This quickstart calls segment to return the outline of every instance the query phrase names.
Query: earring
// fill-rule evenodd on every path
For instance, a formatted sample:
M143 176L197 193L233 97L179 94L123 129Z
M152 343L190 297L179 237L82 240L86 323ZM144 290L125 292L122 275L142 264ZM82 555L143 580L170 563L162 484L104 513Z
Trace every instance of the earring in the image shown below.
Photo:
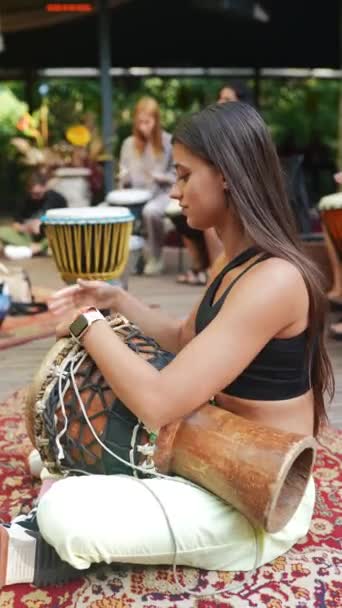
M226 181L224 181L223 185L223 189L227 191L228 189L228 185Z

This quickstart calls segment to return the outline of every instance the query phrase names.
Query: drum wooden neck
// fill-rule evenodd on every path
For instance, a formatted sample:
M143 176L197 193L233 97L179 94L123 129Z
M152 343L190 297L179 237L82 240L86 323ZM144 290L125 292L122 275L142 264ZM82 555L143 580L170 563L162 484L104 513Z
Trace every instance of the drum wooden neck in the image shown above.
M170 472L183 476L211 491L243 513L253 524L273 533L283 528L295 512L303 496L312 470L315 453L315 441L313 437L307 437L262 426L215 406L205 405L183 420L165 427L161 430L158 438L155 459L157 469L165 473Z

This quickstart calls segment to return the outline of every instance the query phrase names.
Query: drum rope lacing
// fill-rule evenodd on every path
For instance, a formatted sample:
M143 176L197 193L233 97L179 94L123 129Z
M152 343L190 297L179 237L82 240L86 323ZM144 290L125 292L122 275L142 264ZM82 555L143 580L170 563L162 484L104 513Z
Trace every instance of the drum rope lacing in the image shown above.
M85 420L89 428L95 439L107 453L120 462L131 468L135 474L139 471L145 475L150 475L159 479L170 480L197 488L200 487L190 481L159 473L154 466L139 466L133 463L122 458L111 450L101 440L91 422L88 416L77 385L75 377L78 368L89 354L85 353L74 353L65 360L64 365L55 368L55 373L58 378L58 389L60 402L64 420L64 426L57 436L58 440L58 453L63 459L63 450L60 441L67 429L68 421L66 414L64 400L64 394L71 383ZM190 595L197 597L205 597L219 595L229 592L238 592L245 587L253 573L257 569L260 560L261 550L258 533L253 524L249 522L254 533L255 541L255 557L254 564L250 572L242 583L232 584L227 585L222 589L211 592L205 591L196 591L190 588L179 580L177 569L177 561L179 549L175 532L169 515L165 506L157 494L141 479L136 476L132 477L120 474L119 476L127 478L142 485L152 495L159 505L161 509L169 531L173 546L173 556L172 563L173 575L176 583L182 591L186 591ZM152 455L156 446L149 444L146 446L139 446L138 451L144 452L146 448L148 457ZM141 423L134 427L131 444L134 445L135 438ZM85 471L76 469L68 469L69 472L77 472L88 475L92 474ZM66 382L65 386L62 390L62 382L64 378ZM70 364L69 372L66 372L66 367ZM66 378L69 374L70 380ZM199 488L203 491L207 490Z

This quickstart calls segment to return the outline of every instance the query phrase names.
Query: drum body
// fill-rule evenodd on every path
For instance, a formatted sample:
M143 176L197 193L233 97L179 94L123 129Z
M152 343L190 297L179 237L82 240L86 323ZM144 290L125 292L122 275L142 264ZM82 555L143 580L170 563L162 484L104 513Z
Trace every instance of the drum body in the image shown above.
M77 278L110 280L119 277L122 273L127 263L129 254L129 242L134 218L127 208L90 208L86 207L75 209L51 209L41 219L44 226L55 261L62 278L67 282L75 282Z
M26 419L29 436L41 455L44 465L53 473L91 472L96 474L135 473L128 465L139 466L139 474L148 475L158 473L179 475L207 489L235 507L252 522L270 532L274 532L284 527L295 511L303 495L312 470L315 452L315 439L261 426L211 404L204 405L190 415L155 432L148 431L114 394L87 353L70 338L58 341L48 354L33 382L26 404ZM110 320L111 327L126 344L156 368L161 370L174 356L164 351L152 340L143 336L140 331L119 314ZM110 452L121 457L124 462L118 462Z
M342 193L336 193L323 197L320 201L318 207L324 225L334 245L340 259L342 261Z
M28 433L33 444L39 451L43 462L50 472L59 473L75 469L96 474L132 473L130 467L118 461L105 450L97 440L91 428L102 442L113 452L133 465L138 465L146 460L139 451L139 446L149 443L150 435L145 428L114 394L92 360L80 345L70 338L65 338L57 342L47 354L32 384L26 403L26 420ZM120 315L116 315L110 321L113 331L133 350L157 369L161 369L172 360L173 355L163 350L151 339L144 337L139 330ZM84 405L83 411L79 397Z

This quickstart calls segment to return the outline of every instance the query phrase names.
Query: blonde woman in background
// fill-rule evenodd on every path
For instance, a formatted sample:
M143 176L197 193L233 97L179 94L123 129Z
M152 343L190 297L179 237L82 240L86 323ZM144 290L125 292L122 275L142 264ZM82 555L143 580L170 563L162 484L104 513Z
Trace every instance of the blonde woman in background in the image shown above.
M150 97L143 97L137 103L134 110L132 135L123 142L120 154L120 170L119 175L120 187L145 188L151 192L151 198L143 210L143 220L147 234L148 256L144 271L145 275L157 275L163 271L162 249L164 238L164 225L163 220L166 208L169 203L169 190L174 181L174 174L172 160L171 135L163 130L160 123L160 109L156 100Z

